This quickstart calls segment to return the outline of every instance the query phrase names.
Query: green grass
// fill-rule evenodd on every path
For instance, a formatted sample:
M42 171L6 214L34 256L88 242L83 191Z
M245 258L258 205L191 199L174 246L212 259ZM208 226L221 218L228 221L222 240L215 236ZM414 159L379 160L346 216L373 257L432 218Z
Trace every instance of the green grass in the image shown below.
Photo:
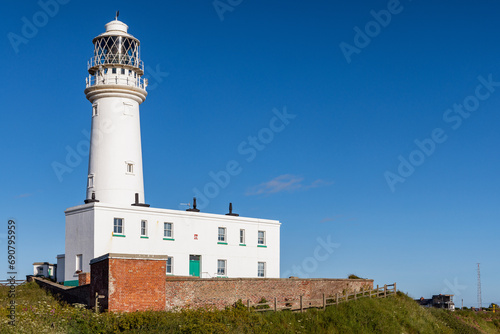
M18 286L17 326L8 326L7 309L7 287L0 288L0 333L399 333L500 333L500 313L477 314L471 311L448 312L448 311L423 308L402 293L385 299L365 298L329 307L325 311L312 309L302 313L293 313L289 311L260 313L247 311L243 305L219 311L206 309L196 310L184 310L176 312L157 312L105 313L97 315L89 310L78 308L61 303L34 283Z

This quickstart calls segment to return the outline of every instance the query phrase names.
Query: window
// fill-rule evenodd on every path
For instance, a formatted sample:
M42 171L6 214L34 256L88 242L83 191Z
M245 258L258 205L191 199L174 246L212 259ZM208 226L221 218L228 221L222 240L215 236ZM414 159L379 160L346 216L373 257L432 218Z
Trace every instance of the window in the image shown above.
M133 115L133 111L134 105L131 103L127 102L123 102L123 111L124 115L134 116Z
M96 103L92 105L92 116L97 116L98 114L98 107L97 103Z
M240 244L245 244L245 231L244 229L240 229Z
M147 220L141 220L141 237L147 237Z
M132 174L133 174L134 167L133 163L128 163L126 164L127 166L127 173Z
M116 74L117 73L116 68L112 68L112 74Z
M113 231L114 234L124 234L124 228L123 223L124 219L122 218L114 218L114 222Z
M125 75L123 74L125 74L125 69L123 68L121 68L121 74Z
M226 240L226 228L222 227L219 227L218 230L218 242L226 242L227 238Z
M81 273L82 269L82 262L83 264L82 258L82 254L78 254L77 256L76 254L76 271L80 271Z
M168 257L166 263L166 273L169 274L173 274L173 259L172 257Z
M217 275L220 276L226 276L226 260L218 260L217 269Z
M132 70L129 70L128 73L129 76L133 75L132 74Z
M92 174L88 176L88 188L93 188L94 186L94 175Z
M173 223L169 223L165 222L164 225L164 237L167 238L173 238Z
M107 74L108 72L108 68L104 68L104 74Z
M264 262L258 262L258 277L265 277L266 263Z
M265 235L265 231L258 231L258 245L264 245L266 244Z

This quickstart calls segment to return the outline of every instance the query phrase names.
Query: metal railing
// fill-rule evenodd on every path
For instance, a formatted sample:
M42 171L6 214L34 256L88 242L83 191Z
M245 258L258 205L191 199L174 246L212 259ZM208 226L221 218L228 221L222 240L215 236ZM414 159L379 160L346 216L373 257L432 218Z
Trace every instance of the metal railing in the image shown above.
M102 65L125 65L132 66L138 68L142 71L144 71L144 62L136 58L131 57L127 55L109 55L107 56L97 56L91 57L88 63L88 69Z
M102 85L123 85L141 88L142 89L146 89L149 81L145 78L134 78L127 76L121 76L115 75L117 76L90 76L86 78L86 88L93 86Z

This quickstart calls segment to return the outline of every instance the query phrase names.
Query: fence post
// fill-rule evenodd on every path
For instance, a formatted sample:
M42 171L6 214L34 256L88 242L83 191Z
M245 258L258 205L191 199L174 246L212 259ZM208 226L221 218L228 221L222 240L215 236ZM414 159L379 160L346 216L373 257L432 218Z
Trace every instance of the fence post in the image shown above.
M357 299L357 293L355 289L354 290L354 299Z
M250 301L251 300L247 299L247 308L249 312L250 310Z
M377 283L377 293L376 298L380 297L379 296L379 286Z
M326 298L324 292L323 294L323 310L327 309L326 308Z
M301 294L300 299L300 312L303 312L303 297Z
M338 293L336 293L336 305L338 305Z
M387 285L384 285L384 299L387 295Z
M276 313L277 309L277 297L274 297L274 310Z
M396 286L396 282L394 282L394 293L395 295L397 291Z
M95 313L99 313L99 305L98 298L99 300L98 296L98 292L96 292L95 295Z

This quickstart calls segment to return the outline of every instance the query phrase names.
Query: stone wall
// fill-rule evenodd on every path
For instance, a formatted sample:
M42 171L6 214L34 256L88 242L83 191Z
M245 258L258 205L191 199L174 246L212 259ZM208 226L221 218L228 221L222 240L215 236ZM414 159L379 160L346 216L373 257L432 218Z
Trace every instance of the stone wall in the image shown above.
M220 309L233 304L240 299L244 302L258 303L262 298L272 302L276 297L278 302L292 303L292 307L296 307L301 295L307 304L311 299L322 300L323 294L327 297L334 297L336 293L341 294L346 291L351 292L369 289L373 289L373 280L363 279L311 279L289 278L285 279L273 278L224 278L204 279L184 277L166 276L166 256L114 254L107 254L98 258L91 260L91 273L90 304L94 308L96 293L103 296L99 301L102 310L115 311L171 310L181 308L215 307Z
M70 287L59 284L46 280L32 276L28 276L28 282L34 281L41 287L47 290L57 298L66 302L70 304L77 303L82 304L89 305L89 299L90 285L84 285L76 287Z
M304 300L313 299L322 299L324 293L326 297L333 296L337 293L341 294L345 291L353 292L373 288L373 280L363 279L303 279L297 278L281 279L230 278L226 279L169 279L166 283L166 310L189 307L203 307L207 306L219 308L234 304L239 298L246 304L247 299L256 304L264 297L267 301L273 301L276 296L278 302L297 301L302 294Z

